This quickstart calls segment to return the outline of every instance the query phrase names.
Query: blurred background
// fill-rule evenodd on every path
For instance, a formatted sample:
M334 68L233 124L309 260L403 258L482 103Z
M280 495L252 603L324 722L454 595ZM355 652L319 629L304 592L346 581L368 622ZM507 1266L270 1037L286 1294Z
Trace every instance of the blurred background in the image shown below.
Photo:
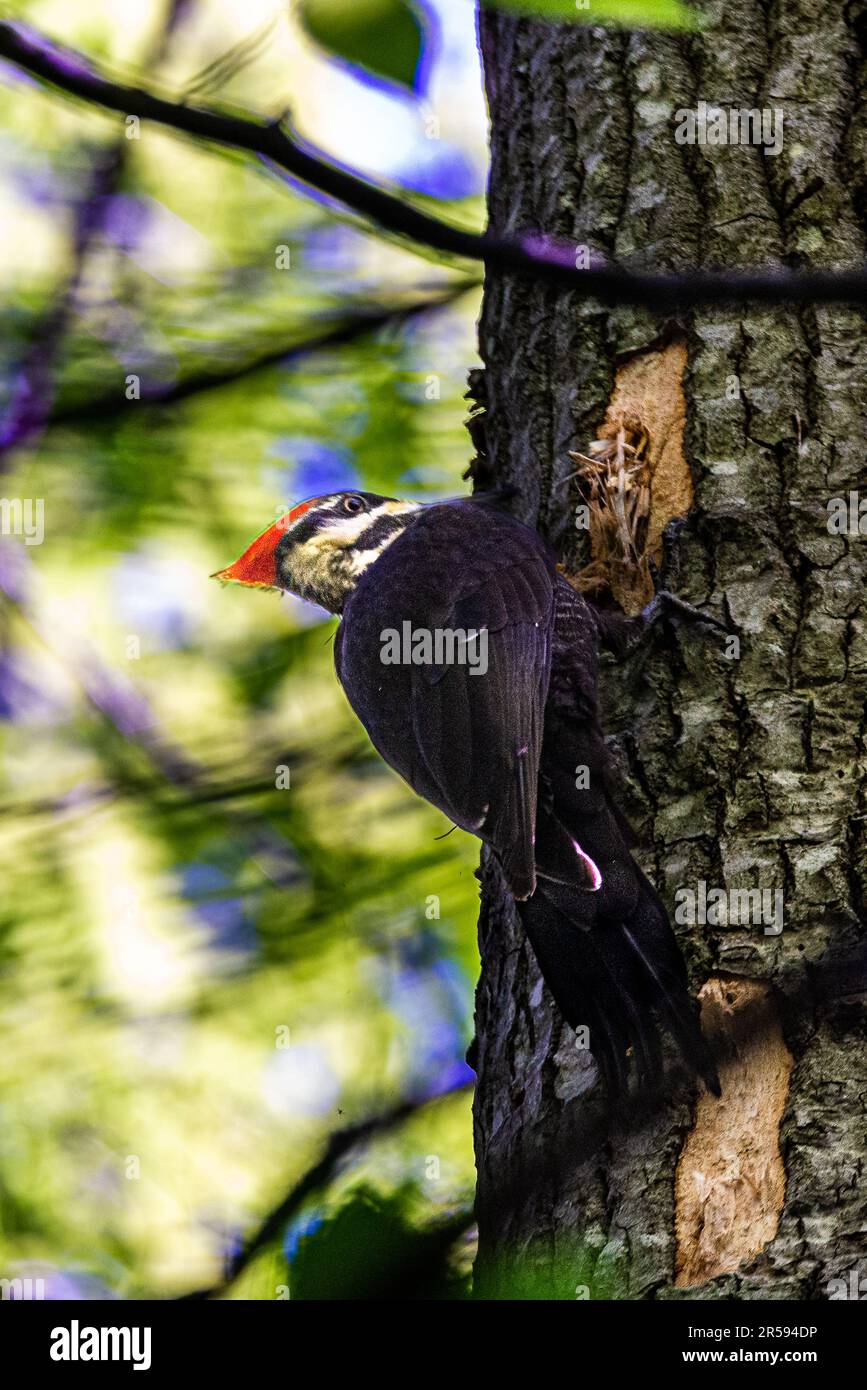
M220 586L208 579L294 501L345 486L429 500L467 490L466 374L474 365L479 285L376 235L256 161L85 108L0 65L0 443L4 532L0 544L0 1277L42 1279L45 1298L173 1297L230 1280L227 1298L368 1295L410 1267L432 1293L459 1297L468 1282L473 1171L467 1051L476 974L477 846L403 786L373 753L332 675L333 620L288 598ZM419 53L402 79L331 58L284 4L239 0L57 0L6 6L4 13L86 53L116 76L179 97L273 118L288 110L302 137L336 159L473 228L483 224L485 117L471 0L437 0L418 13ZM336 1131L382 1114L391 1119L354 1146L326 1147ZM280 1204L326 1151L335 1160L287 1206ZM43 535L15 524L42 505ZM252 1258L231 1264L272 1213Z

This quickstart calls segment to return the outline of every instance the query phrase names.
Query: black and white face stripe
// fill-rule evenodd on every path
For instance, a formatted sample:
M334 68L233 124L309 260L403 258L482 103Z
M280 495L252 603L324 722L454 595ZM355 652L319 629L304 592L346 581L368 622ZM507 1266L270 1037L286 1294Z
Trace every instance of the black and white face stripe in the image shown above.
M335 613L341 612L346 599L361 575L413 520L421 508L420 504L360 492L334 494L318 499L294 521L289 524L276 550L277 571L283 587Z
M415 518L418 508L414 507L406 512L389 512L373 515L368 526L361 531L352 554L352 572L358 578L382 552Z

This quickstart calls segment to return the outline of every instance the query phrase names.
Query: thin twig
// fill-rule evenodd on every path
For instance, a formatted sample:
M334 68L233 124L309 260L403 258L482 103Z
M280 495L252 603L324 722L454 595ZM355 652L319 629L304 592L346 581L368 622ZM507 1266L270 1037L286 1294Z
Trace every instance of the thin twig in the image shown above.
M286 342L250 358L223 368L208 367L192 372L176 381L140 382L140 396L131 401L117 388L61 405L52 412L50 424L59 424L107 417L115 413L145 406L174 404L195 395L239 381L272 365L285 364L314 353L347 345L367 334L392 325L397 326L446 306L471 289L478 288L481 281L468 277L403 305L359 308L326 324L317 332L292 342Z
M388 1133L427 1106L470 1089L467 1083L421 1101L406 1100L387 1111L331 1133L321 1158L302 1177L267 1215L256 1230L229 1262L223 1279L217 1285L184 1295L184 1300L200 1300L217 1297L224 1293L259 1253L281 1234L290 1220L306 1201L330 1181L342 1160L358 1145L376 1136Z
M68 331L78 310L82 282L94 242L103 229L106 209L122 178L130 144L120 135L113 145L99 150L93 158L86 189L73 206L73 240L70 272L63 290L38 327L17 368L12 396L0 422L0 471L5 467L6 455L19 445L32 442L47 425L56 393L57 366L65 351ZM163 28L147 60L149 68L157 67L167 55L176 30L187 12L189 0L173 0Z
M7 539L0 553L0 600L10 604L20 620L61 665L80 688L91 707L120 735L126 746L139 748L165 784L186 793L207 790L207 771L166 735L148 701L132 681L116 675L83 641L74 642L63 628L43 613L39 598L39 575L25 548ZM295 860L284 840L265 819L239 808L233 811L212 800L214 814L230 823L232 838L246 842L252 859L266 880L277 887L295 883L297 872Z

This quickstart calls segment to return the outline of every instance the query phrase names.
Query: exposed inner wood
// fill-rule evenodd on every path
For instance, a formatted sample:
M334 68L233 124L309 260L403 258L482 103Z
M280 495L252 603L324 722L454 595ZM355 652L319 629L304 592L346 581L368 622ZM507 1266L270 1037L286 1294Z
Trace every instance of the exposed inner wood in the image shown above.
M618 367L610 401L598 438L589 445L587 453L573 452L583 498L587 499L592 560L573 580L583 592L610 593L627 613L637 614L653 596L654 589L649 560L661 561L663 530L672 518L686 515L693 503L693 485L683 446L686 412L683 379L687 363L686 341L681 336L665 345L631 356Z
M703 1093L697 1104L695 1122L680 1155L675 1179L676 1285L689 1286L735 1270L759 1253L777 1233L785 1195L785 1173L778 1134L788 1094L793 1059L783 1038L772 991L764 982L726 975L709 980L700 992L703 1029L720 1057L721 1100Z

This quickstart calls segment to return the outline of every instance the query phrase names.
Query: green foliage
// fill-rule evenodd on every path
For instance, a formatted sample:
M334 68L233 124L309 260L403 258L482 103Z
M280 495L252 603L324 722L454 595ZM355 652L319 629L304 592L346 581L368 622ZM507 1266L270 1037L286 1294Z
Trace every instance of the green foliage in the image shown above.
M471 1220L466 1212L426 1225L419 1225L411 1212L415 1190L408 1184L385 1196L366 1185L361 1185L335 1210L300 1238L290 1271L291 1298L298 1300L378 1300L451 1299L468 1296L467 1277L452 1261L452 1251Z
M556 1258L552 1259L550 1248L540 1242L538 1250L531 1244L523 1252L519 1263L510 1258L500 1270L495 1265L485 1271L485 1298L506 1301L566 1301L582 1303L625 1299L628 1286L628 1272L619 1262L601 1259L598 1249L579 1239L559 1240Z
M696 26L697 18L694 12L680 0L484 0L492 6L559 22L577 22L591 24L613 23L631 28L671 28L690 29Z
M412 90L416 78L424 41L424 30L418 14L408 0L298 0L297 13L306 32L327 52L357 68ZM695 28L697 15L681 0L484 0L490 5L557 22L610 23L632 28Z
M423 48L423 28L416 10L405 0L299 0L297 12L306 31L321 47L338 58L406 88L413 88Z
M4 496L45 499L45 544L26 550L25 602L0 605L0 966L0 1275L25 1269L69 1289L166 1298L216 1281L230 1249L318 1158L330 1132L448 1079L470 1040L477 898L475 841L454 834L374 756L333 677L332 622L273 596L222 587L208 579L284 508L329 480L429 498L463 489L465 371L474 358L475 293L429 313L353 331L354 315L398 311L451 278L393 246L383 249L262 173L151 129L126 148L122 206L132 228L123 252L108 235L96 237L51 366L57 389L46 430L5 456ZM24 85L0 90L9 166L0 175L11 213L3 225L6 284L0 315L0 374L6 393L75 271L60 178L71 196L87 185L89 157L116 127ZM473 1174L468 1103L462 1096L394 1137L388 1150L354 1153L351 1165L387 1202L432 1151L443 1155L443 1177L429 1201L405 1214L420 1229L469 1203ZM286 1262L271 1249L230 1296L274 1297ZM125 395L131 373L148 389L185 388L172 403L147 405ZM280 354L337 326L345 340L314 353ZM56 199L23 200L34 168ZM279 270L274 248L288 246L291 269ZM424 397L431 373L440 383L436 401ZM290 769L291 786L277 786L277 767Z

